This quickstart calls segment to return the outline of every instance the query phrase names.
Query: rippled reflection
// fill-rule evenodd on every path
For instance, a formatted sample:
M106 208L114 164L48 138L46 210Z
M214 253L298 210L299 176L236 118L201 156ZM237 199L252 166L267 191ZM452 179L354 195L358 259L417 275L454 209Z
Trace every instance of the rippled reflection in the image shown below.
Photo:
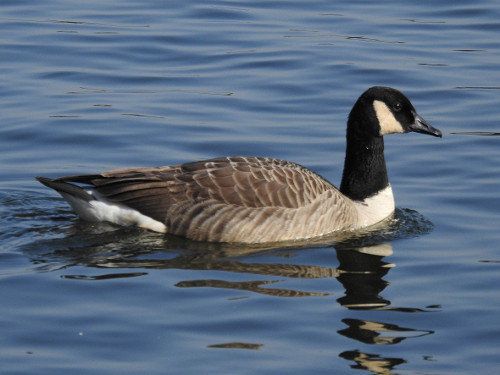
M264 344L261 344L243 343L239 342L230 342L232 343L216 344L215 344L207 346L209 348L213 348L232 349L243 349L256 350L260 349L263 345Z
M419 337L431 334L434 332L430 330L420 330L409 328L405 328L394 324L371 321L355 319L344 319L341 321L349 327L338 331L339 334L367 344L386 345L396 344L401 342L406 339Z
M350 367L356 369L367 370L373 373L378 374L391 374L394 367L400 364L406 363L406 361L400 358L396 358L382 357L376 354L364 353L357 350L352 351L346 351L340 354L340 357L349 360L353 361L357 364Z
M160 270L217 271L217 278L197 278L178 280L174 286L181 288L214 288L244 291L275 297L310 297L323 298L339 293L333 289L337 284L323 283L323 287L332 286L332 290L318 291L284 288L286 279L336 279L342 285L344 293L335 300L347 311L366 310L390 310L402 312L421 312L434 311L413 307L392 306L391 301L381 295L389 283L383 279L396 265L388 261L393 252L391 240L417 236L432 231L432 224L413 210L397 210L394 218L381 229L321 239L313 243L309 242L255 246L228 244L201 243L170 236L141 232L137 230L99 225L94 226L78 221L67 231L65 237L37 243L33 247L36 251L25 250L44 271L76 265L85 266L92 271L93 275L67 274L62 277L69 279L95 281L119 278L142 277L151 269ZM365 320L353 316L341 320L340 324L347 326L336 333L357 343L372 345L394 345L408 339L431 335L433 331L400 326L394 323ZM395 366L406 361L401 358L388 358L377 354L360 352L354 345L353 350L342 351L339 356L356 363L352 367L382 374L387 373ZM330 250L337 256L335 264L311 265L296 261L298 253L316 250ZM208 348L258 349L266 343L229 342L212 344ZM233 281L234 273L255 275L254 279L242 281ZM95 269L107 271L95 276ZM195 276L199 273L186 273Z
M142 276L148 274L143 270L154 269L210 270L223 271L221 280L181 280L175 285L184 288L203 287L235 289L282 297L318 297L332 295L328 290L322 293L278 288L279 280L258 279L244 282L224 281L224 275L231 273L242 273L254 275L309 279L320 278L335 278L344 286L345 294L337 299L339 304L350 309L389 309L401 311L424 311L419 308L390 306L391 302L382 297L381 292L389 285L383 278L395 265L384 260L393 253L391 239L406 238L429 232L433 225L413 210L397 210L395 217L386 227L371 232L344 234L340 237L322 238L313 243L309 242L258 246L227 244L201 243L170 236L165 236L152 233L141 233L136 230L124 228L120 229L104 225L92 226L78 220L67 237L34 243L37 253L32 255L33 260L39 264L39 270L46 271L76 265L84 265L92 268L107 269L140 269L142 272L106 273L97 276L73 275L63 276L70 279L93 280ZM286 252L309 251L315 248L336 250L337 264L319 266L293 263L293 255L287 257L283 256ZM276 263L248 261L247 257L270 252L281 253L284 262Z

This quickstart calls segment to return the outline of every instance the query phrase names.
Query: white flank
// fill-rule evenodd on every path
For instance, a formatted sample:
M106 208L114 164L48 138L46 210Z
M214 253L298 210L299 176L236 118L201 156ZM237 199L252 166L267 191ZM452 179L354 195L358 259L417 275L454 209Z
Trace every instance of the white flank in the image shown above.
M105 221L124 226L134 225L157 232L166 233L168 228L162 223L142 214L135 210L120 204L110 202L102 198L93 190L90 189L86 191L96 197L96 200L86 201L65 193L60 193L63 197L79 215L84 220L95 222Z
M398 133L404 133L404 129L398 120L396 119L391 111L385 103L381 101L375 100L373 103L374 109L380 125L380 135L382 136L387 134Z
M374 196L368 198L361 202L354 201L358 214L359 219L358 224L361 227L365 227L373 225L383 220L391 215L395 209L394 199L391 186L389 185Z

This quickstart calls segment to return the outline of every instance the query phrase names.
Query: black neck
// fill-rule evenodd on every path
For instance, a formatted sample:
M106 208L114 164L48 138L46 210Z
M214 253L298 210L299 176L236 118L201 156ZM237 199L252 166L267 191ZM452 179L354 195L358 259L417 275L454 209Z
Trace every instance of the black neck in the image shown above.
M352 200L361 201L376 194L383 189L388 186L389 182L384 155L384 142L381 136L372 136L364 137L347 133L347 144L344 168L340 191Z

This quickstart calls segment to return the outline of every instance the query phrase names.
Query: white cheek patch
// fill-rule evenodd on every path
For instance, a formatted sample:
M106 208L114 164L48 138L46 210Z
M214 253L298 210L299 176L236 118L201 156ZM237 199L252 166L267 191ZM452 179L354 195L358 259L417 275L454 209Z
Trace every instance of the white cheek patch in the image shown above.
M374 109L380 125L380 135L382 136L387 134L398 133L404 133L404 129L398 120L396 119L391 111L385 103L381 101L375 100L373 103Z

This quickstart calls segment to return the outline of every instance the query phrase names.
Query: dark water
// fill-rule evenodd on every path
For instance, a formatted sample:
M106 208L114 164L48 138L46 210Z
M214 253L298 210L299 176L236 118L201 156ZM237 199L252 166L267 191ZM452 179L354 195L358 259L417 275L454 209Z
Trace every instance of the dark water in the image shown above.
M493 374L500 371L500 233L500 151L499 126L500 78L500 5L493 1L423 2L221 1L61 1L41 2L27 0L0 2L0 103L2 118L0 129L0 369L1 374L360 374ZM346 116L355 100L366 88L375 84L393 86L407 93L421 115L444 133L443 139L414 135L386 137L386 157L397 206L396 219L384 228L352 238L330 238L317 243L256 247L202 244L133 229L88 224L77 219L63 200L33 180L34 175L52 176L99 171L126 166L161 165L226 155L258 155L287 159L308 166L338 185L341 178Z

